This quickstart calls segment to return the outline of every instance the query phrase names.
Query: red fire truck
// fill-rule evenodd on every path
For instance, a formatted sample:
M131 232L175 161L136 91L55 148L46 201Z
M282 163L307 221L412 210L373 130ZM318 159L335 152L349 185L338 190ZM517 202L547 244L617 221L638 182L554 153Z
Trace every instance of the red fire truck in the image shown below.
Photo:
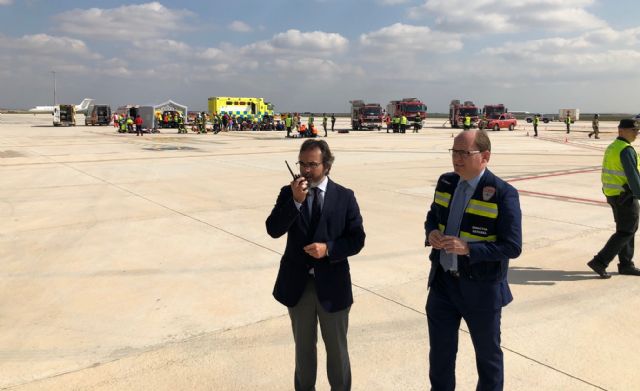
M390 101L387 107L387 113L392 118L397 115L401 117L404 116L408 119L408 126L412 126L416 131L422 128L422 121L427 117L427 107L423 102L416 98L404 98L401 100Z
M377 103L369 103L365 104L363 100L351 100L351 110L352 130L370 129L369 130L377 128L379 131L382 128L383 114L381 105Z
M478 110L477 106L471 101L465 101L461 104L459 100L452 100L450 104L449 116L449 120L451 124L452 128L462 128L464 124L464 119L467 114L471 117L471 127L477 127L479 119Z

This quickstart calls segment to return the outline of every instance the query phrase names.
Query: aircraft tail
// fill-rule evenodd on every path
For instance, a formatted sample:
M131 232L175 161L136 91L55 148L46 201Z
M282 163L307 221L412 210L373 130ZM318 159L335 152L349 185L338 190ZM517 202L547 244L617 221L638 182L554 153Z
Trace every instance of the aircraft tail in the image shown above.
M94 99L86 98L78 105L77 113L79 111L86 111L89 106L93 101L94 103Z

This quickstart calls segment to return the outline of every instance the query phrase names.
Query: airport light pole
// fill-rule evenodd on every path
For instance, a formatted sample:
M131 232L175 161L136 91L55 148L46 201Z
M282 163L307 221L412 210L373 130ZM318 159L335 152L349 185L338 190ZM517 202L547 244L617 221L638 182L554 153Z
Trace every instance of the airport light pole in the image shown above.
M55 71L51 71L51 72L53 75L53 104L55 107L56 103L56 73Z

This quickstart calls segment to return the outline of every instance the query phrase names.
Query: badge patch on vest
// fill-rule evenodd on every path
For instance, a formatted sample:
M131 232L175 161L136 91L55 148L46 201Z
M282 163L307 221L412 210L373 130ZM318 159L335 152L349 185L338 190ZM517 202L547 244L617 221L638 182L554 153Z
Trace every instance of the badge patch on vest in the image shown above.
M485 186L483 189L482 194L483 200L486 201L490 200L494 195L496 191L495 187L489 186Z
M485 236L487 236L488 232L488 228L487 227L483 227L473 226L471 228L472 233L476 235Z

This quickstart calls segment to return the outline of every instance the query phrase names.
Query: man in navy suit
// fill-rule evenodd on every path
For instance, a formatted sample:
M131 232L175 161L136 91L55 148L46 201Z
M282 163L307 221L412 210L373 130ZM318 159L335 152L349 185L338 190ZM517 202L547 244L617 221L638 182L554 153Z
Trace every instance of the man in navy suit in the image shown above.
M433 391L455 390L455 364L461 318L465 319L475 349L478 380L476 391L500 390L504 388L503 354L500 345L501 308L513 300L507 281L508 260L520 256L522 244L521 213L517 190L486 169L491 153L491 147L488 135L484 130L470 130L462 132L455 138L451 152L455 172L443 174L436 185L435 196L425 221L426 245L433 247L430 255L431 267L428 284L430 288L426 305L430 344L429 361L430 365L429 375Z
M295 344L295 366L294 385L296 390L315 390L317 359L316 347L318 320L327 353L327 371L331 390L351 390L351 374L347 343L348 316L353 300L349 267L347 258L358 253L364 247L365 235L361 216L353 191L339 185L328 178L334 159L327 143L323 140L310 139L304 142L300 148L298 164L301 176L282 188L272 211L266 222L267 233L275 239L287 234L286 248L280 262L280 266L273 293L275 299L288 307Z

